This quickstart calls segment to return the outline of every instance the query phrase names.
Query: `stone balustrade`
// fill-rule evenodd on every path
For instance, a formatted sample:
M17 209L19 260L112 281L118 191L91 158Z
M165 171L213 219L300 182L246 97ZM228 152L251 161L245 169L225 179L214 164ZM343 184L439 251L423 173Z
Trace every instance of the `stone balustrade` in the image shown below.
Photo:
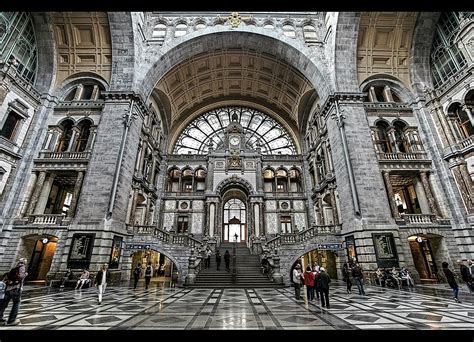
M432 214L401 214L400 216L404 219L407 224L431 224L436 223L436 216Z
M40 154L39 158L42 159L75 159L73 160L80 159L89 159L90 157L90 152L40 152Z
M60 225L64 222L63 221L66 216L62 214L42 214L38 215L30 215L28 219L28 223L30 224L47 225Z
M127 229L128 233L135 235L150 235L155 237L164 242L171 244L184 246L188 246L194 248L202 245L202 241L200 241L194 238L189 234L176 233L173 231L167 231L159 228L155 226L147 225L127 225Z
M422 152L410 153L387 153L381 152L383 153L378 153L378 155L379 159L384 160L425 160L428 158L427 157L426 153Z

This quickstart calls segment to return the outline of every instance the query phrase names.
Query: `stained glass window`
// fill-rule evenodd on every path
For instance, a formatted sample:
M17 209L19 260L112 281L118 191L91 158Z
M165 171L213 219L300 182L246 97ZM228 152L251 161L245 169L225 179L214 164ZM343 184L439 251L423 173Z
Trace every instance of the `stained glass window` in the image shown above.
M296 154L296 149L290 136L286 130L277 122L267 115L257 110L245 107L229 106L210 111L197 118L186 127L177 140L174 149L175 154L208 154L209 142L211 141L214 148L222 148L225 140L225 130L231 121L233 115L237 115L237 120L243 128L246 136L246 144L247 148L256 149L258 143L263 154Z

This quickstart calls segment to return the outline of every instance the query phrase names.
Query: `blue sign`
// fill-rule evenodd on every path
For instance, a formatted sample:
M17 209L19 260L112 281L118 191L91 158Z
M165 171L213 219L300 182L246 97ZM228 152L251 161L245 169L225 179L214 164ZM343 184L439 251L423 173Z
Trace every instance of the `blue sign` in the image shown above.
M130 250L139 250L150 249L150 245L148 244L126 244L126 245L125 249Z
M329 250L338 249L342 249L342 243L328 243L324 244L317 244L317 249L322 250Z

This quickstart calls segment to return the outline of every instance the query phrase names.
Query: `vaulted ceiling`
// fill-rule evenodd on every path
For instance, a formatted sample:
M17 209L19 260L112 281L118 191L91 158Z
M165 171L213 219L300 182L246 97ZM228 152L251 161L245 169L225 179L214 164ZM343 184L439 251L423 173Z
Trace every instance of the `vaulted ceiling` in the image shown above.
M313 89L310 83L302 74L286 63L269 54L239 49L226 49L199 54L176 66L161 79L155 87L159 94L166 96L170 110L169 126L172 127L193 115L197 110L214 102L225 100L235 100L237 105L239 100L256 103L269 108L283 119L290 122L293 127L297 127L299 120L298 114L300 101L304 94Z
M108 82L110 82L111 72L112 50L110 32L108 17L106 12L52 12L51 15L55 39L57 46L57 57L58 68L56 84L59 85L69 76L78 72L92 72L101 76Z
M394 76L403 82L407 87L411 87L409 68L412 39L417 16L417 12L365 12L361 14L358 38L357 59L358 82L361 83L370 76L378 74L386 74Z

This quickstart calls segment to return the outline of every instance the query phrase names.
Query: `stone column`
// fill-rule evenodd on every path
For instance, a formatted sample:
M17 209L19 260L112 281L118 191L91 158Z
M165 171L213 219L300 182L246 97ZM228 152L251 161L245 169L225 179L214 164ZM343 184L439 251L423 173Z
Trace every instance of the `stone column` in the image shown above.
M95 139L97 132L97 127L91 127L90 130L90 135L89 135L85 150L86 151L91 151L94 145Z
M400 218L400 214L396 205L394 198L394 194L388 171L383 171L383 176L385 183L385 185L387 190L388 198L393 217L398 218Z
M131 209L130 215L128 218L129 224L134 225L135 225L135 216L137 197L138 193L138 189L134 187L133 191Z
M262 167L262 163L260 155L256 160L256 180L257 192L262 193L263 191L263 182Z
M77 127L74 127L73 129L73 133L69 142L68 146L66 150L66 152L73 152L73 148L79 134L80 134Z
M308 162L307 155L303 155L302 176L303 178L304 176L304 181L305 185L304 192L306 196L306 200L307 206L306 206L308 221L309 225L312 222L316 221L315 214L312 208L314 208L314 203L312 197L311 181L309 173L309 167Z
M460 133L457 126L457 122L455 118L452 116L448 114L448 119L447 119L451 132L452 132L456 143L460 142L462 139L462 137L460 135Z
M214 159L213 157L209 157L208 164L208 171L206 175L206 193L209 193L213 191L213 187L214 165Z
M434 110L435 114L435 115L432 116L439 121L440 126L446 137L446 142L448 146L455 144L456 141L450 128L445 115L443 111L443 109L439 101L436 101Z
M433 195L431 190L431 186L429 182L428 176L426 172L420 172L420 175L424 190L429 203L430 208L433 214L434 214L438 217L441 217L440 212L437 206L436 200Z
M259 237L260 235L260 207L259 203L254 203L254 208L253 206L254 212L254 218L255 232L255 236Z
M151 199L152 195L150 194L147 195L147 200L145 212L145 216L144 225L150 225L150 217L151 203Z
M32 215L34 211L43 186L46 176L46 172L44 171L40 171L36 181L36 185L35 185L33 194L32 194L28 211L28 215Z
M394 153L398 153L400 152L398 148L398 146L396 142L395 132L394 128L389 128L387 132L391 146L392 146L392 152Z
M467 210L470 214L474 212L474 196L473 192L472 181L467 169L466 165L464 162L452 169L458 174L457 176L458 182L461 189L460 190L462 196L466 204Z
M468 106L464 104L462 108L467 114L469 118L471 125L473 125L474 127L474 117L471 111Z
M323 203L321 195L318 195L317 200L318 200L319 214L319 223L320 225L324 225L325 223L323 211Z
M73 193L72 201L71 202L67 217L72 218L70 217L74 217L75 212L81 189L84 175L84 171L78 171L77 177Z
M333 221L335 225L337 225L339 224L339 220L337 207L336 200L335 192L335 188L334 186L330 186L329 188L330 192L331 204L332 204L333 212Z
M37 173L33 172L31 175L26 191L26 193L23 200L20 211L20 217L24 217L26 214L32 195L34 189L36 189L35 184L37 180Z
M214 236L215 226L215 203L209 203L209 236L212 237Z
M50 194L53 183L54 182L55 174L50 174L48 178L45 180L38 200L34 212L35 215L43 214L46 206L49 195Z

